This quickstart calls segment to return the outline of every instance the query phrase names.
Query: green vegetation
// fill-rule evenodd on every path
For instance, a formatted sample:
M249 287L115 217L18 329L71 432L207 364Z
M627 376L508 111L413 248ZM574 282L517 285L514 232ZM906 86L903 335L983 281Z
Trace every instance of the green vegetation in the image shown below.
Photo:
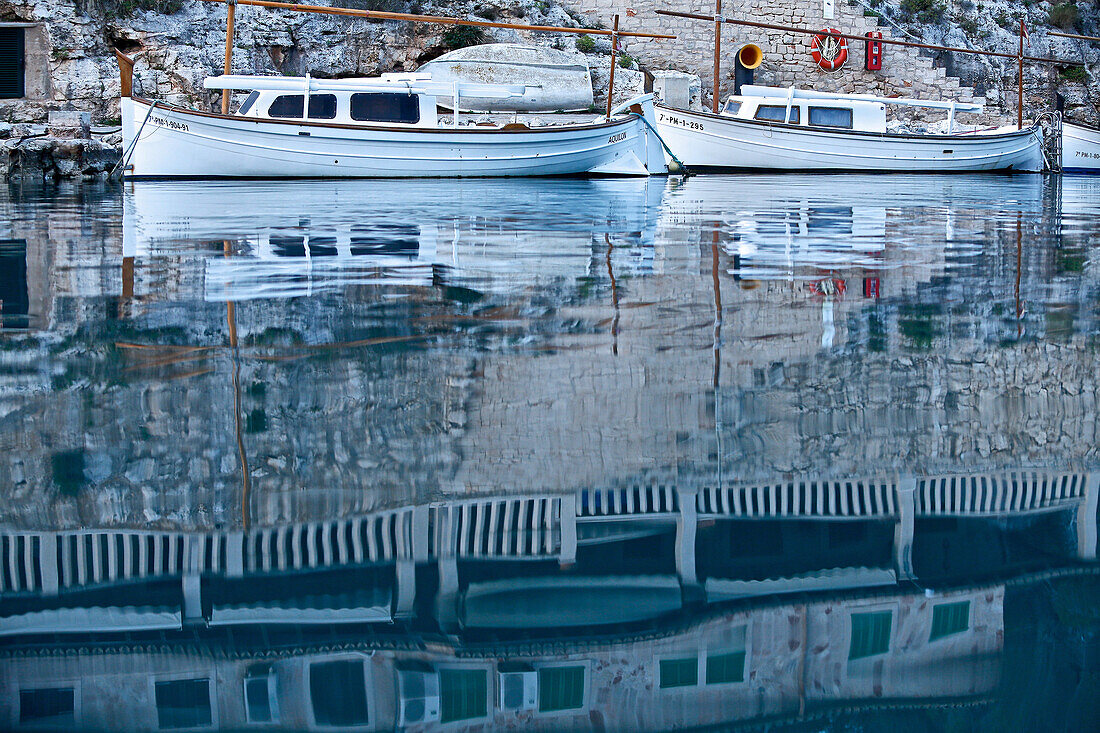
M470 46L479 45L485 43L488 37L484 31L478 27L464 26L455 26L444 33L442 38L444 45L452 49L458 49Z
M576 40L575 44L578 51L585 53L590 53L596 48L596 42L591 36L585 35L580 35Z
M901 0L900 9L905 15L922 23L932 24L941 22L946 12L946 4L937 0Z
M148 11L163 14L174 14L180 11L184 4L184 0L102 0L102 7L105 16L109 18L128 18L140 11Z
M633 67L634 63L634 59L630 56L626 54L620 54L618 63L620 67L629 69Z
M1083 66L1078 66L1061 67L1059 69L1059 76L1063 81L1078 83L1086 83L1088 78L1087 69Z
M1052 6L1048 14L1048 23L1064 30L1073 30L1079 18L1079 11L1075 3L1069 2L1065 2Z

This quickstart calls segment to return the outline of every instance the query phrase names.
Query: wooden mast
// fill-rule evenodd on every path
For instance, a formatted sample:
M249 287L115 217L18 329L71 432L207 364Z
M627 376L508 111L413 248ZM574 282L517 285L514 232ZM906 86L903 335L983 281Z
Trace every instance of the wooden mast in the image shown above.
M614 90L615 72L617 64L617 47L619 20L619 15L615 13L611 41L611 62L608 95L606 111L606 117L609 121L611 117L613 90Z
M1023 18L1019 22L1019 43L1017 60L1018 72L1017 80L1018 88L1018 129L1023 129L1023 80L1024 42L1025 28Z
M524 24L473 20L436 16L388 12L312 5L294 4L269 0L202 0L206 2L230 3L299 12L367 18L377 20L393 20L476 27L499 28L541 32L552 32L579 35L593 35L631 37L661 39L676 39L675 35L628 31L615 32L611 30L529 25Z
M228 10L227 18L225 51L224 72L227 75L231 74L234 35L235 11L238 0L227 0ZM222 114L228 114L231 90L222 90L221 109Z
M712 109L713 113L717 114L719 109L720 85L720 57L721 39L722 19L721 15L722 5L722 0L715 0L714 33L713 85L713 96Z

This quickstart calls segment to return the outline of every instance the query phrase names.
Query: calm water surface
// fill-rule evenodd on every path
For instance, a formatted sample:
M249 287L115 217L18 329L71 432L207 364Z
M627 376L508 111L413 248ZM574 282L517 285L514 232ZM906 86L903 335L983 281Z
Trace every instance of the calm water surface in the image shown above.
M1100 349L1100 180L1079 177L714 176L667 180L417 181L258 184L146 183L126 187L4 188L0 198L0 727L122 729L645 729L760 726L783 730L1090 730L1100 727L1100 587L1097 577L1097 377Z

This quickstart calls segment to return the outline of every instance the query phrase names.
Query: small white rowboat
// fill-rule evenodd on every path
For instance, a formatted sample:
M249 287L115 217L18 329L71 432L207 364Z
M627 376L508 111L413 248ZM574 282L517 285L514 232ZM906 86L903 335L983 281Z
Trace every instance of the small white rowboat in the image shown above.
M665 142L686 166L740 169L918 172L988 171L1005 170L1037 172L1043 170L1042 135L1040 127L938 135L887 132L886 105L903 105L943 109L949 112L949 129L953 129L955 112L981 111L981 106L952 102L929 102L745 85L742 94L730 97L720 115L658 106L657 128Z
M522 89L493 85L434 84L427 75L386 75L380 78L331 80L292 77L226 76L206 79L206 88L248 90L252 92L237 114L215 114L130 96L132 61L120 55L122 83L123 166L127 178L475 177L480 176L615 175L642 176L667 173L661 142L641 116L654 117L651 95L639 96L591 123L532 127L515 123L491 126L450 124L436 116L436 97L518 95Z
M1062 130L1062 167L1064 172L1100 173L1100 129L1091 128L1063 121Z

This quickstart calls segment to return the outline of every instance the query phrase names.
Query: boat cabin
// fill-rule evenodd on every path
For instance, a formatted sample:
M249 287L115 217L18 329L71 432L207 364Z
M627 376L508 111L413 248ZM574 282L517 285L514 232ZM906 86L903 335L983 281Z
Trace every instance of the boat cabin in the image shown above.
M455 109L463 96L502 99L520 97L527 91L527 86L433 81L429 73L392 73L370 78L320 79L309 77L287 77L232 75L206 78L203 86L208 89L248 91L248 96L237 111L238 116L260 119L293 120L349 125L375 125L435 128L442 122L437 113L437 101L444 97ZM457 111L449 122L455 125L459 123Z
M369 91L335 90L300 92L291 92L275 90L252 90L239 109L238 116L269 119L289 119L354 125L368 123L416 127L436 127L438 123L436 97L397 87L394 91L374 90Z
M730 95L720 113L740 119L805 126L873 132L886 132L886 105L878 102L855 100L786 98L782 96L766 96Z
M887 133L887 107L899 106L942 110L947 112L947 133L953 133L956 112L981 113L983 105L949 100L920 100L896 97L880 97L862 94L840 94L810 90L752 85L743 85L739 95L730 95L720 114L737 119L827 129L879 133Z

